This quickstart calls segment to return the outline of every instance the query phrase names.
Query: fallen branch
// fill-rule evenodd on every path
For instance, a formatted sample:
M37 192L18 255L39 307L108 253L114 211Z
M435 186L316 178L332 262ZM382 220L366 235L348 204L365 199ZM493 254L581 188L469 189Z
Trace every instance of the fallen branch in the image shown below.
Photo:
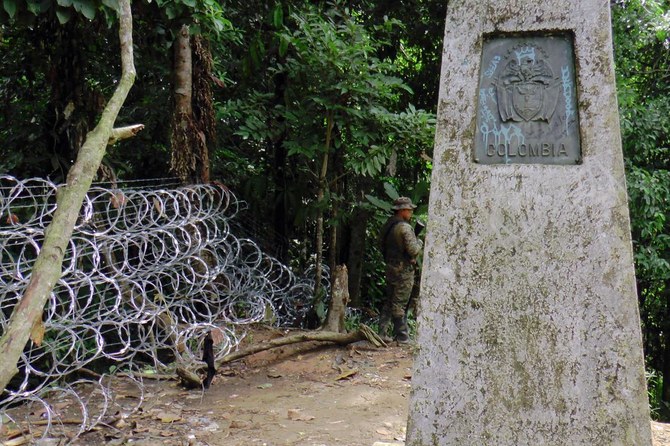
M364 324L361 324L359 330L351 333L339 333L327 331L311 332L307 332L281 338L274 339L263 343L252 346L246 349L230 353L217 362L217 367L223 364L231 362L256 353L278 347L292 344L302 342L316 341L321 342L331 342L342 345L345 345L359 341L367 340L377 347L386 347L387 345L374 331Z
M184 367L180 366L176 368L176 372L180 379L183 386L190 389L199 388L204 388L203 382L198 374Z

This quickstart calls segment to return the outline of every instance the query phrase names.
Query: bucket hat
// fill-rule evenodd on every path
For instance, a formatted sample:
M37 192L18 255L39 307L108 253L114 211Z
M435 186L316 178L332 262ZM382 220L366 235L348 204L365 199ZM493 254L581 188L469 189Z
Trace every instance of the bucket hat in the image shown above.
M400 197L395 200L393 204L392 209L396 210L409 209L414 209L417 207L412 202L410 198L406 197Z

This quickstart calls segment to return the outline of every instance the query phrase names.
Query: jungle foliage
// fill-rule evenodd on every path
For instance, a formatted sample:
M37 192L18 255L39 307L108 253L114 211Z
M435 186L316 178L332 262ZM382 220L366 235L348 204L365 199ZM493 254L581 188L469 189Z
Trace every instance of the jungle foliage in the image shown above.
M670 227L668 223L670 210L670 2L661 0L623 0L612 4L615 57L622 137L626 167L636 271L645 353L649 375L650 398L654 415L666 420L670 419L670 317Z
M258 242L269 252L297 269L306 269L318 259L331 267L345 262L350 273L349 284L353 305L375 312L383 290L380 256L373 242L389 200L402 193L420 204L419 218L427 203L446 1L433 0L398 1L378 0L289 1L141 0L133 3L137 79L117 122L145 124L145 130L132 140L110 147L98 180L173 177L169 164L173 154L170 126L174 112L174 42L183 25L206 44L210 60L195 82L210 82L211 97L203 98L213 109L215 127L207 138L212 179L225 184L249 204L239 229ZM112 22L117 0L0 0L0 171L22 177L43 176L62 181L85 135L94 125L118 71L118 45ZM670 0L612 0L616 71L645 351L655 414L668 420L670 416L670 360L670 228L667 223L670 209Z

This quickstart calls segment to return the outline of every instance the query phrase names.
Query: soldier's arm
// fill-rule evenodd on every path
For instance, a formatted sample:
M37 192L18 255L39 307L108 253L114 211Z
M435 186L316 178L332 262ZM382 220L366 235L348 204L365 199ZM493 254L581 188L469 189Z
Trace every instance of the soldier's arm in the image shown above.
M421 251L423 246L421 241L417 238L411 225L407 223L398 225L400 226L399 231L401 231L401 235L405 249L406 253L413 259L417 257Z

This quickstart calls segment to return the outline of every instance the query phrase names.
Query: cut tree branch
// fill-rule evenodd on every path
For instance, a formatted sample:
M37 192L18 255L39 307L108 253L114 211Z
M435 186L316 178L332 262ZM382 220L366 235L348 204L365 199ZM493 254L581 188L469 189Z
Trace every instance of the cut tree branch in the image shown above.
M108 142L108 145L112 145L120 140L129 138L134 136L145 128L143 124L134 124L136 125L127 126L113 129Z

